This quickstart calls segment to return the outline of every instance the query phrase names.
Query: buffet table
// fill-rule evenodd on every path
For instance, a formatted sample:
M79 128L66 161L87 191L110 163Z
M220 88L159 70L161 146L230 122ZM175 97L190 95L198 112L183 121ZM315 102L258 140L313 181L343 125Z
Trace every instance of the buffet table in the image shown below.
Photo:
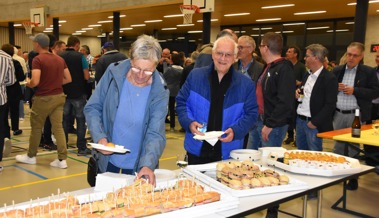
M249 214L254 213L267 208L304 196L303 213L300 217L306 217L306 207L307 205L306 194L313 191L319 191L318 208L317 217L321 217L321 200L322 196L320 191L323 189L348 180L357 176L363 175L374 171L374 168L366 165L361 165L361 171L350 175L344 175L332 177L326 177L303 175L290 173L290 176L307 183L309 187L305 190L285 192L257 196L253 196L243 197L239 198L240 202L237 208L225 211L219 213L217 214L226 217L238 217L245 216ZM343 188L342 193L347 201L346 190L347 189ZM370 217L362 214L354 214L361 217Z

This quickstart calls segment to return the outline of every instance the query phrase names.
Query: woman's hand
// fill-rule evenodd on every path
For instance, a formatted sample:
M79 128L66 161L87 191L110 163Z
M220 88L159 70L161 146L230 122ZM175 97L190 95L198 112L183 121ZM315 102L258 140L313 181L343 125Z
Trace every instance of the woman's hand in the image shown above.
M96 150L105 155L109 155L114 153L115 152L109 151L98 149L96 149ZM103 138L99 140L98 143L98 144L102 144L102 145L106 146L106 145L108 142L106 138Z

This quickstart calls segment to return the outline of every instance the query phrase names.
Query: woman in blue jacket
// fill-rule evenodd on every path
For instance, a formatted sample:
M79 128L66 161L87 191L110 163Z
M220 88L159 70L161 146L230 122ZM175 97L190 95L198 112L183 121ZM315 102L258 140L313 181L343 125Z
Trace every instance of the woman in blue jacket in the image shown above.
M98 150L99 161L98 159L100 172L121 172L125 174L133 174L138 171L137 178L144 177L148 179L151 184L155 184L155 179L154 170L158 165L159 159L163 152L166 143L165 132L165 119L167 112L167 105L169 96L169 92L163 79L156 69L162 50L157 40L152 37L146 35L142 35L132 44L131 51L131 58L123 61L112 64L108 67L105 73L85 107L84 111L89 130L94 142L105 145L109 142L116 144L122 145L131 151L130 153L120 154L109 152L102 150Z

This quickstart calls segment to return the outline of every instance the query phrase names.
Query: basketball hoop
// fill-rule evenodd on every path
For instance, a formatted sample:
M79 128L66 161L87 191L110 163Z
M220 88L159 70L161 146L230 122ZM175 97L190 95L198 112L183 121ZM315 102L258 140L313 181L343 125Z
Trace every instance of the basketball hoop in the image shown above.
M31 22L29 21L25 21L27 22L23 22L23 25L25 29L27 35L31 35L32 34L32 30L34 27L38 27L38 23Z
M195 5L180 5L181 12L182 12L184 16L183 24L191 24L192 22L192 17L194 13L199 13L200 11L199 7L198 7Z

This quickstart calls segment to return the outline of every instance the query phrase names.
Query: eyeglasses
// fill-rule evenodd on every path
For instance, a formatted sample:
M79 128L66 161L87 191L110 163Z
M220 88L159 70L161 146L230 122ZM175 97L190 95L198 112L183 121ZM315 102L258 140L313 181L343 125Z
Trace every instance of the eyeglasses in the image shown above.
M361 54L358 55L358 54L347 53L347 57L357 58L361 56Z
M238 50L243 50L241 49L252 47L250 46L237 46Z
M217 52L216 50L215 55L216 53L216 57L221 58L224 56L226 58L231 58L235 55L233 53L229 53Z
M149 76L153 74L153 71L145 70L143 70L139 68L135 67L131 67L132 72L136 74L140 74L138 73L143 72L144 74Z

